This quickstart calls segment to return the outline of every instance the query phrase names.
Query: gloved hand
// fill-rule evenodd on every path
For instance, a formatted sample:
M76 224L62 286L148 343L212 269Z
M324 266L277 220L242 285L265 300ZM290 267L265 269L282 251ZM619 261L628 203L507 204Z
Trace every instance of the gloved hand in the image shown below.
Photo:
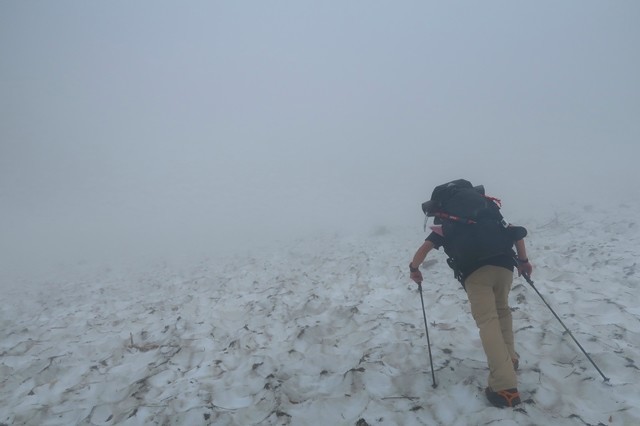
M518 276L522 276L524 274L531 276L533 267L530 262L526 259L517 259L518 264L517 266L518 272Z
M421 272L418 268L414 268L411 262L409 266L410 270L410 277L416 284L420 284L423 280L423 278Z

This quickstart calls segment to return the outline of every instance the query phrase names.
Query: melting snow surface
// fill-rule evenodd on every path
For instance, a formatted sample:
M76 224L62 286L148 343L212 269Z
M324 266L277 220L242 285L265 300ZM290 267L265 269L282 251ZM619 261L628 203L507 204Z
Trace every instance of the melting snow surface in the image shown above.
M437 385L433 389L419 292L408 278L407 264L424 237L420 225L359 237L324 236L234 259L211 260L183 269L158 266L145 273L108 270L41 282L4 283L0 314L0 425L146 425L150 424L281 425L521 425L640 425L640 363L639 224L634 207L621 206L615 217L592 208L526 224L529 229L528 245L536 286L611 382L606 383L536 294L520 277L515 279L511 299L520 362L519 386L524 402L518 410L492 408L483 396L487 375L486 362L463 290L447 268L444 253L432 253L424 266L423 286Z

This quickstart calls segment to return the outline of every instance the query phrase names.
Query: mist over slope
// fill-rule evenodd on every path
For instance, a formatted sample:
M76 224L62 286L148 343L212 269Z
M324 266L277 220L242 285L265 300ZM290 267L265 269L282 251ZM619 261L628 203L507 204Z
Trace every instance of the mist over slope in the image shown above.
M640 123L640 96L639 5L634 2L566 1L516 5L511 3L450 5L431 2L392 4L311 2L245 7L234 2L197 3L187 8L162 0L150 3L1 2L0 7L0 52L5 59L0 74L0 272L48 276L57 264L97 263L124 264L156 258L184 259L229 253L269 241L294 239L322 232L362 232L377 226L404 226L415 222L419 208L434 186L459 177L486 185L488 192L505 200L505 213L515 221L527 214L542 215L575 203L616 203L637 194Z

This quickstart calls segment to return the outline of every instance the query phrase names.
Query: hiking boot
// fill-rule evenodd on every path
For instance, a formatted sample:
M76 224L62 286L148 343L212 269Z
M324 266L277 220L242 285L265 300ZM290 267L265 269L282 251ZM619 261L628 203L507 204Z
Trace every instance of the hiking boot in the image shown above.
M486 396L490 403L496 407L501 408L509 407L513 407L521 403L520 395L517 388L502 390L496 392L492 391L490 387L486 387L485 392Z

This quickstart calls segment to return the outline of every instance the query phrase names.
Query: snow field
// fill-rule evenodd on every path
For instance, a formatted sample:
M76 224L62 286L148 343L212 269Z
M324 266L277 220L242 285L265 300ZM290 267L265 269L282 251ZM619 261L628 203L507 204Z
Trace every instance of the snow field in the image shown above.
M640 240L633 207L627 206L613 218L598 209L586 208L577 215L560 215L529 224L528 251L535 268L533 278L538 289L610 380L606 384L535 292L520 278L515 278L511 298L517 349L520 355L519 387L525 403L517 410L500 410L489 406L483 395L487 374L486 362L463 289L452 277L443 253L432 253L423 266L423 290L438 388L432 388L420 298L416 286L408 280L407 265L424 236L419 226L359 237L330 235L300 240L275 250L256 251L241 258L213 259L182 269L160 264L143 272L104 269L72 277L52 277L48 282L11 283L0 307L0 423L8 425L286 424L299 425L353 424L454 425L481 424L627 425L640 424L640 369L637 365L640 348L640 304L637 258Z

